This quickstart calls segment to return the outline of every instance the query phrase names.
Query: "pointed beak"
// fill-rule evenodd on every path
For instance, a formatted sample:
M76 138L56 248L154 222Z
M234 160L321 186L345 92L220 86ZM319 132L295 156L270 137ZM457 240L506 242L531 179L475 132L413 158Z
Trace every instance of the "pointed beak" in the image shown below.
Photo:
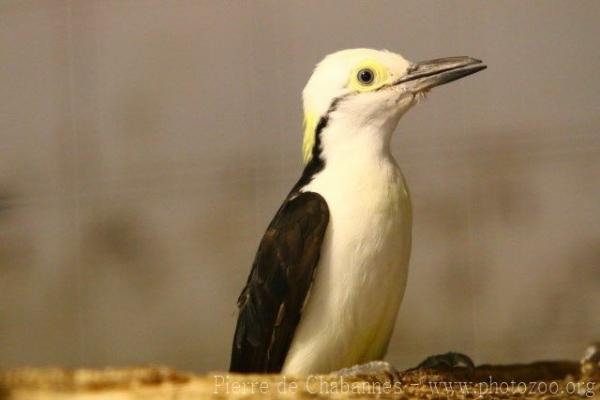
M402 85L412 92L421 92L426 91L434 87L454 81L487 68L480 60L469 57L449 57L419 62L411 65L404 76L394 83L394 85Z

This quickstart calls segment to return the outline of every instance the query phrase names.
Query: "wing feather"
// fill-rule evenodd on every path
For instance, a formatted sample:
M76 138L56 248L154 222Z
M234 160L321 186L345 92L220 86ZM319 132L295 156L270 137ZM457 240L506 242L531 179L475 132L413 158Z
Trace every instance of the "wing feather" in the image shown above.
M304 192L286 201L275 216L262 239L247 282L238 299L239 314L232 349L230 372L279 372L282 368L296 328L300 320L302 309L310 287L319 258L324 235L329 221L329 212L326 202L318 193Z

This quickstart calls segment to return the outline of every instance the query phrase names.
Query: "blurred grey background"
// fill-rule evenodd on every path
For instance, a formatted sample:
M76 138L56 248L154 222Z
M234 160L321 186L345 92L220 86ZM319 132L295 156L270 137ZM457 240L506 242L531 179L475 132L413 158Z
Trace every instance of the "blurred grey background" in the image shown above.
M401 121L393 148L410 186L414 204L414 247L408 286L387 358L400 368L412 366L431 354L454 350L466 352L477 362L510 362L579 357L587 342L600 338L600 1L406 1L392 2L308 1L0 1L0 8L0 366L96 366L156 363L200 371L227 368L236 313L235 300L245 281L259 240L273 214L301 172L301 91L314 66L326 53L355 46L396 50L412 61L463 54L483 59L490 67L484 72L436 90Z

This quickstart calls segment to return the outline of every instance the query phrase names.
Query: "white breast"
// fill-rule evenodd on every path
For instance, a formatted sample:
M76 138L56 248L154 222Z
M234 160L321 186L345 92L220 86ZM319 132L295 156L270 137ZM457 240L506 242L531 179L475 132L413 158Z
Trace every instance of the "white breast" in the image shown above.
M317 192L325 198L329 207L330 218L313 284L282 372L296 374L323 373L381 358L385 354L405 287L411 242L411 209L409 195L401 173L391 156L362 162L349 159L347 163L341 162L326 166L303 190Z

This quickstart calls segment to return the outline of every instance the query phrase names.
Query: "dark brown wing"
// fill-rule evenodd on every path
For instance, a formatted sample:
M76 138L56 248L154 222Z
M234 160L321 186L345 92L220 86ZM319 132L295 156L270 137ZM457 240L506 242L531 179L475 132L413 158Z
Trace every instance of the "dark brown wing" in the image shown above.
M279 372L283 365L299 320L304 302L312 282L313 275L318 262L322 243L329 219L328 207L324 199L318 194L311 192L304 192L289 200L281 207L268 228L259 247L248 281L238 300L239 314L233 342L230 368L230 372Z

